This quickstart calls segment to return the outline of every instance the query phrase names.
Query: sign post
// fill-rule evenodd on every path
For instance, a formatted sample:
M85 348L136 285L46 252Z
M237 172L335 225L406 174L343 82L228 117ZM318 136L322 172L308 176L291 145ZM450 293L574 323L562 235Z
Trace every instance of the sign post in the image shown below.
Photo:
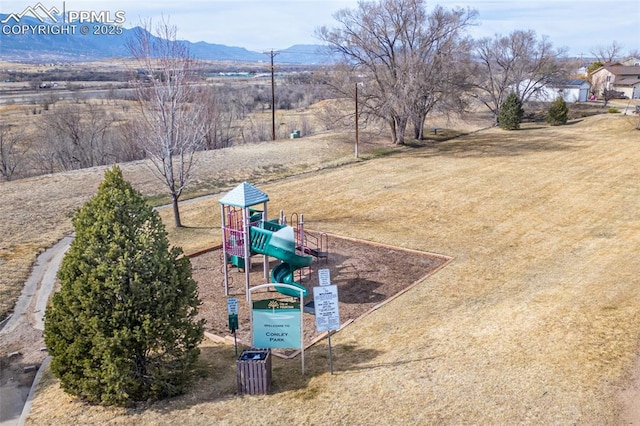
M333 330L339 330L340 324L338 298L338 291L336 285L322 285L324 286L314 287L313 291L314 295L314 304L316 320L316 327L319 332L328 331L328 338L330 365L330 373L333 374L332 349L330 337Z
M236 331L239 327L238 314L238 298L227 298L227 304L229 320L229 329L233 332L234 340L235 355L237 359L238 353L237 340Z

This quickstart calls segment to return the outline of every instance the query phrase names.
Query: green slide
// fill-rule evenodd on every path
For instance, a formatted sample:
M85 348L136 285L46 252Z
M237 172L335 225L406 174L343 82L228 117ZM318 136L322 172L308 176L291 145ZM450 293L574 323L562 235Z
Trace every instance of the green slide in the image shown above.
M313 256L303 256L296 254L295 245L294 232L293 228L286 226L283 227L271 225L267 226L275 230L254 227L250 227L251 251L278 259L283 262L272 269L271 276L272 283L283 283L292 285L303 290L303 296L307 297L307 292L306 288L294 280L294 272L298 269L309 266L313 260ZM296 297L300 296L299 291L293 290L288 288L275 286L276 290L285 295Z

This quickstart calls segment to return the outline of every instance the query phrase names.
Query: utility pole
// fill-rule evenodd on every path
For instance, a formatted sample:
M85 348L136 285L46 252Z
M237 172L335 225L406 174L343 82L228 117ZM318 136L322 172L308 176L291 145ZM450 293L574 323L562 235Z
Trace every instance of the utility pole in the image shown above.
M273 51L273 49L269 52L264 53L270 55L271 77L271 98L272 120L272 140L274 141L276 140L275 119L275 90L274 67L274 58L278 53Z
M355 83L355 146L354 150L355 154L355 158L358 158L359 132L359 118L360 114L359 101L359 91L358 86L364 86L364 81L360 81Z
M359 133L359 121L358 100L358 84L360 83L355 83L355 158L358 158L358 153Z

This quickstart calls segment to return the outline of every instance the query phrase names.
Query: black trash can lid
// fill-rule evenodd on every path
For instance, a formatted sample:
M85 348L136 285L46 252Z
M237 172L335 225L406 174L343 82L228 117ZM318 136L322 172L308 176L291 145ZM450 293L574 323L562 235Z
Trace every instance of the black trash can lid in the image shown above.
M244 361L251 360L264 360L266 357L268 352L266 351L243 351L240 357L240 360Z

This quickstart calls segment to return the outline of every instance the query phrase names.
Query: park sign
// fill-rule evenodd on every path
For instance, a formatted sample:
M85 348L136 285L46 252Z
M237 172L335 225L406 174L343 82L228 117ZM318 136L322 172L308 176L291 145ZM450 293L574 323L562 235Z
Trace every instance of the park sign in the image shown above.
M318 332L327 332L330 366L330 371L333 375L333 362L331 342L331 331L339 330L340 326L338 291L337 286L324 284L313 288L316 323L316 328ZM319 281L322 283L322 279Z
M329 331L334 331L340 329L340 323L338 299L338 290L336 285L325 285L313 288L316 326L318 332Z
M273 299L253 301L252 308L253 340L253 346L260 348L285 348L296 349L301 348L301 311L299 302L293 302Z

